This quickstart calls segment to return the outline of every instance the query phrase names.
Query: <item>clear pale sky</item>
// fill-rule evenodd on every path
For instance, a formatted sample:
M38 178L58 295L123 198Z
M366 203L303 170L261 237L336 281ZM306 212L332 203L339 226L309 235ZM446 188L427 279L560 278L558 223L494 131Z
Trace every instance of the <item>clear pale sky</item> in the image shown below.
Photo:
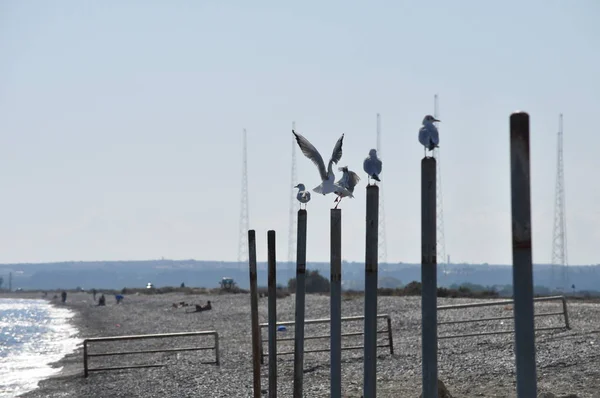
M386 208L388 262L420 262L420 163L423 153L416 134L424 115L433 112L433 95L440 97L440 127L446 246L453 262L511 263L509 144L508 115L518 109L531 114L531 141L534 262L549 263L551 254L558 115L564 113L564 144L569 264L600 263L600 166L598 121L600 114L600 2L594 0L474 1L326 1L281 2L277 1L29 1L3 0L0 5L0 262L33 262L75 260L182 259L237 260L243 127L248 130L250 227L257 230L259 260L266 260L266 230L278 231L278 257L287 261L292 123L328 158L340 133L346 133L341 164L347 165L363 178L355 190L356 198L343 200L343 259L364 261L365 185L362 161L375 142L376 112L382 117L383 194ZM335 197L314 195L309 205L308 261L329 261L329 210ZM298 179L312 189L320 182L316 167L297 150Z

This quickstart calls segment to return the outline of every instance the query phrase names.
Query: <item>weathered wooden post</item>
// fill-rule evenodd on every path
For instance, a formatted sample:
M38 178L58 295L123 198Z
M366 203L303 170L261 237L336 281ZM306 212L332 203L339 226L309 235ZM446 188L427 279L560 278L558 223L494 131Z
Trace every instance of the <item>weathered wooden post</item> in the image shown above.
M436 159L432 157L424 157L421 163L421 173L422 177L421 188L421 220L421 228L422 262L421 270L422 292L422 398L438 398L437 339L437 275L436 196Z
M534 316L532 250L531 202L530 193L530 144L529 115L524 112L515 112L510 117L510 147L511 169L511 187L513 274L514 311L515 327L515 350L517 377L517 396L521 398L537 396L535 335L534 328Z
M306 251L307 217L307 212L304 208L298 211L297 234L296 279L295 328L294 365L294 389L293 398L302 398L303 392L303 365L304 343L305 298Z
M258 303L257 280L256 242L255 230L248 230L249 257L250 289L251 320L252 338L253 372L253 398L261 398L261 354L260 350L262 345L258 317Z
M277 398L277 350L276 299L277 292L276 279L276 236L274 230L269 230L267 234L268 246L268 341L269 359L268 363L269 369L269 398Z
M330 218L330 267L331 271L330 278L330 345L330 359L331 369L330 384L331 388L330 395L331 398L341 398L341 220L341 209L331 209Z
M83 351L84 371L84 377L88 377L88 356L87 343L87 339L84 339L83 344Z
M376 393L377 343L377 299L378 277L378 235L379 231L378 227L379 213L379 188L375 185L368 185L366 189L366 236L365 259L365 295L364 318L364 370L363 397L376 397Z

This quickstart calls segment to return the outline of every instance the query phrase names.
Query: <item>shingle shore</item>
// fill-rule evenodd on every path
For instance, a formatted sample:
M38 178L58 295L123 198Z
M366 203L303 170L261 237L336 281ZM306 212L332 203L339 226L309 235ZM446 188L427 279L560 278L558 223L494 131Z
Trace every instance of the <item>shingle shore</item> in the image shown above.
M204 296L176 294L148 295L128 295L122 304L116 305L114 297L107 296L107 307L95 307L90 293L69 294L66 307L75 311L74 323L79 328L81 338L91 337L210 330L216 330L220 336L221 366L201 364L214 358L212 351L90 358L91 367L126 365L140 363L165 363L167 367L91 373L84 379L81 347L58 363L63 369L58 376L41 382L38 389L22 396L26 398L51 397L252 397L252 376L249 297L245 294ZM537 333L538 390L558 394L576 393L580 397L600 397L600 303L569 302L569 312L572 329ZM469 338L439 340L439 376L455 397L515 397L515 368L511 334ZM379 297L379 313L391 314L395 351L394 357L384 348L379 349L378 370L378 397L419 397L421 381L420 344L420 297ZM329 353L305 354L304 397L327 397L329 386ZM361 397L363 376L362 351L343 351L342 378L344 394L348 397ZM90 352L121 349L150 349L160 346L168 348L212 344L211 338L164 339L158 343L147 340L110 347L97 345L90 348ZM441 320L512 315L511 307L499 306L446 311L438 313ZM477 324L460 324L440 327L439 335L511 329L511 319ZM278 369L278 397L292 397L293 356L280 357ZM329 314L329 297L310 294L307 298L307 318L327 318ZM294 295L278 300L278 320L294 320ZM343 299L342 308L343 316L363 315L363 297ZM172 303L182 301L204 305L210 299L214 310L198 313L184 313L191 308L173 308ZM558 316L536 318L537 327L560 325L564 321ZM536 312L560 312L560 303L536 303ZM267 322L267 298L260 298L259 303L260 322ZM306 328L306 335L328 334L328 325ZM445 305L479 300L439 298L438 305ZM313 340L305 342L307 348L327 347L328 340ZM344 323L343 331L358 331L362 326L362 322ZM344 345L362 344L362 337L344 339ZM293 327L279 335L293 338ZM261 373L267 375L266 360ZM268 381L263 377L263 388L267 389Z

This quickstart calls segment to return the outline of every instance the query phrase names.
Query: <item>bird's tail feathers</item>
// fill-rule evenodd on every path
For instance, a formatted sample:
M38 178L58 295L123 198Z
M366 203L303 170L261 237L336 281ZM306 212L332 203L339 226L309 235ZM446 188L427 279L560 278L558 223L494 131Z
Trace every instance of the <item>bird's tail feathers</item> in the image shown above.
M377 174L372 174L371 177L372 178L377 181L379 182L381 181Z

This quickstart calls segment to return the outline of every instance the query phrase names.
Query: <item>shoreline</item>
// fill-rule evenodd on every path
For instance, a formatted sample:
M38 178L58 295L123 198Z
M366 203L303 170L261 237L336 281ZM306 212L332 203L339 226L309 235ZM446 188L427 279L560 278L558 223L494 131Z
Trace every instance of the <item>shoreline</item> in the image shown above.
M26 398L59 397L190 397L195 396L218 397L250 397L252 389L252 373L250 337L249 300L247 294L200 296L171 293L156 295L125 296L124 303L117 305L112 296L107 296L107 307L96 307L89 293L69 293L65 306L75 312L71 322L79 332L77 337L83 339L87 337L211 330L216 330L220 336L221 367L200 364L201 355L212 356L212 351L201 354L172 354L146 358L141 362L167 363L165 368L141 369L90 373L87 379L83 377L82 346L50 366L63 368L56 374L39 382L37 389L20 396ZM581 398L599 398L600 372L596 364L600 357L597 353L600 345L600 304L573 301L568 303L572 329L536 334L538 373L538 393L551 392L559 396L571 393ZM513 340L505 334L478 338L439 340L439 377L454 397L516 397ZM384 349L378 352L378 397L419 397L421 386L420 342L420 297L379 297L379 312L391 314L396 355L392 356ZM329 386L329 353L305 355L304 391L307 397L327 397ZM356 398L362 395L362 351L356 352L343 351L342 378L344 397ZM293 358L282 357L278 361L278 396L291 396L293 381ZM307 295L307 318L327 318L329 314L329 296ZM295 303L293 295L277 301L278 320L293 320ZM184 314L185 308L174 309L171 303L183 301L200 305L208 300L213 303L213 310L202 313ZM362 314L364 301L360 297L343 299L342 316ZM267 298L259 298L259 322L267 322ZM439 298L438 305L480 300ZM489 316L493 314L473 308L460 313ZM101 363L99 359L93 366L113 365L121 361ZM535 321L557 323L543 316ZM539 308L552 311L550 303ZM458 326L465 332L474 327ZM307 335L321 332L306 329ZM269 383L263 378L263 390ZM266 360L261 373L266 373ZM168 338L162 344L169 346ZM440 335L448 331L440 329ZM59 300L56 306L63 307Z
M80 340L72 352L68 353L59 360L48 364L53 368L63 368L48 378L42 379L38 384L37 388L19 396L21 398L45 398L51 396L63 396L62 383L67 382L71 382L79 378L83 378L83 339L97 336L99 330L102 330L102 326L95 317L90 317L90 308L96 307L92 294L87 292L69 292L65 303L63 304L60 299L54 300L48 297L40 299L45 300L57 308L66 308L73 312L73 316L69 321L73 327L77 330L76 338ZM97 293L97 298L99 297L101 293ZM37 297L31 297L32 300Z
M73 350L64 355L58 360L45 364L48 368L53 369L61 368L59 371L47 377L40 379L34 389L19 395L19 397L23 397L35 392L40 388L41 384L51 379L61 379L61 378L77 372L77 367L73 361L68 361L68 357L77 358L77 351L81 351L82 343L81 330L78 325L74 320L76 317L81 316L80 312L65 306L60 303L46 297L41 297L36 293L3 293L0 295L0 299L11 299L34 300L44 301L56 308L67 309L74 315L66 321L71 327L75 329L75 333L72 337L80 342L76 343Z

